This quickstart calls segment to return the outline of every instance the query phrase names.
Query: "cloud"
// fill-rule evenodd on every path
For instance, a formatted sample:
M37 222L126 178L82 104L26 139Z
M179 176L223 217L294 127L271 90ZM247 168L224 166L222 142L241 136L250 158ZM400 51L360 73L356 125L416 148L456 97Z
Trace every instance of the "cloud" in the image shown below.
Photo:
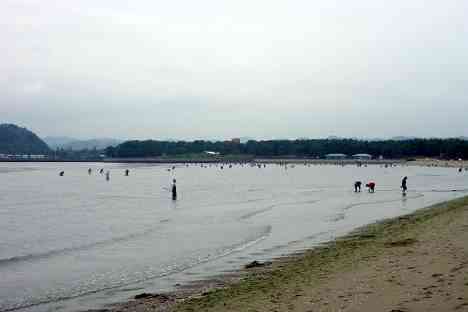
M61 2L49 0L0 1L0 73L0 111L12 121L27 121L27 126L49 135L91 136L161 137L233 136L278 137L344 135L367 135L371 126L376 136L411 135L468 135L463 119L468 81L468 62L464 52L468 50L468 3L456 0L372 1L260 1L140 1L136 3L120 0ZM451 119L451 127L443 127L435 108L446 108L444 118ZM49 115L57 121L51 126ZM431 123L439 126L427 128Z
M44 84L41 82L37 81L35 82L28 83L24 85L23 85L20 91L28 95L31 95L41 93L45 88Z

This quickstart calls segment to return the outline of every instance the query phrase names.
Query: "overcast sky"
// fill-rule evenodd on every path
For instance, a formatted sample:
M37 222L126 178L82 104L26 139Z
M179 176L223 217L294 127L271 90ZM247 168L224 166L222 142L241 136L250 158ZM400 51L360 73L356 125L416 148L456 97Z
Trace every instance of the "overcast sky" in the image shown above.
M180 139L241 137L270 138L324 137L331 135L367 137L414 136L453 136L468 135L468 1L441 0L344 1L320 0L235 0L231 1L209 0L134 1L112 0L0 0L0 122L11 122L27 127L42 136L53 136Z

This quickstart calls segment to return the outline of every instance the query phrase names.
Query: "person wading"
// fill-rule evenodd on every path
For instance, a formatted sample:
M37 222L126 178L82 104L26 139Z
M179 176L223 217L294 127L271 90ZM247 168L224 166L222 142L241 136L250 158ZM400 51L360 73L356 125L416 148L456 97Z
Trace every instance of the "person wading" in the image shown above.
M403 196L406 196L407 186L407 177L405 176L402 180L401 187Z
M177 194L176 179L173 179L172 190L171 188L172 194L172 200L176 200L177 198Z

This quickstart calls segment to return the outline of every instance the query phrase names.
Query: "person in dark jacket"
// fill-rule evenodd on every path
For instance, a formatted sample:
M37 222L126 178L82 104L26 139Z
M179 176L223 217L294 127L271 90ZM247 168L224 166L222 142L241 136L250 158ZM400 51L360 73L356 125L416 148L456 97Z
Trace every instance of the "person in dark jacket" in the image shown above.
M404 196L406 195L407 187L407 177L405 176L402 180L401 187L403 195Z
M361 188L362 182L360 181L356 181L354 184L355 193L356 192L361 192Z
M173 179L172 190L171 188L172 194L172 200L176 200L177 198L177 194L176 179Z

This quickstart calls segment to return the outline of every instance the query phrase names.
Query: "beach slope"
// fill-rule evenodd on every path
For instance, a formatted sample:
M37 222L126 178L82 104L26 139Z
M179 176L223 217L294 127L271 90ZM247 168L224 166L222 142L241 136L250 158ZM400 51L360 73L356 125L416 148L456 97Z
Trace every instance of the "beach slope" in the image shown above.
M158 296L133 301L119 307L118 310L147 311L294 311L308 312L319 311L468 311L468 197L422 209L409 215L369 225L333 242L298 255L275 261L271 265L250 269L235 283L226 281L225 286L193 294L189 297L174 295L167 297L163 304Z

